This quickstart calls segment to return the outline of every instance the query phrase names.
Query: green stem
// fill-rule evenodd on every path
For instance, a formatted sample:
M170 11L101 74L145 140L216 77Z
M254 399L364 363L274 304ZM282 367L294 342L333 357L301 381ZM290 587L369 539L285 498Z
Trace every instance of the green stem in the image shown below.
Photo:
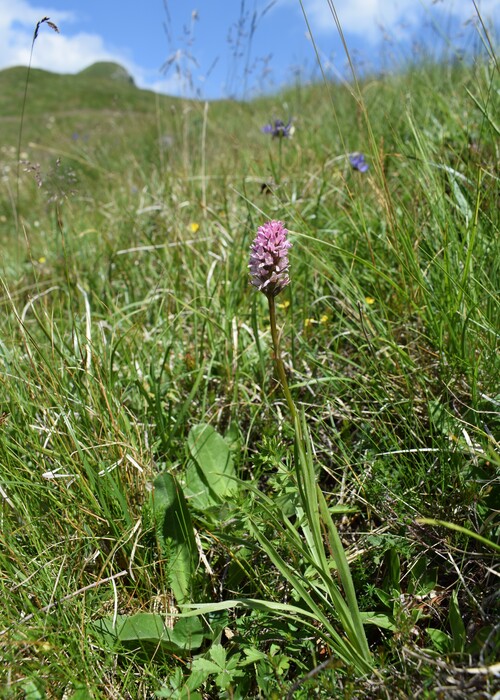
M281 356L278 329L277 330L275 300L275 296L268 296L270 324L272 338L274 350L274 357L277 369L278 377L282 387L284 395L295 425L298 426L299 433L299 437L302 438L300 423L297 412L289 388L283 363Z
M296 440L295 445L296 449L295 468L302 509L305 516L305 521L302 526L302 530L315 563L321 573L345 632L356 653L360 654L369 669L372 665L372 660L359 609L347 558L341 541L320 487L316 480L307 428L306 424L303 425L293 401L287 380L284 365L281 357L279 337L276 320L275 296L268 296L270 324L277 374L294 424ZM332 578L325 552L322 530L322 523L325 528L340 577L347 605Z
M281 181L282 163L282 145L283 137L279 135L278 156L278 173L277 184L279 185Z

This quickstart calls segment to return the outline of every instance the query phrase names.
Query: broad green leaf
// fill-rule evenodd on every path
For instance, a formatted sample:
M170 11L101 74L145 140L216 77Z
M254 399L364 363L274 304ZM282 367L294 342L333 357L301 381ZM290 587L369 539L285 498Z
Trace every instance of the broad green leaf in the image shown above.
M181 604L190 600L191 582L197 563L197 550L192 523L185 497L179 484L171 474L164 472L154 480L154 490L152 494L152 505L159 536L169 556L168 566L171 586L177 602Z
M426 631L430 638L436 650L442 653L450 652L452 645L452 641L449 635L442 631L436 628L427 628Z
M382 613L360 612L360 616L362 620L364 625L371 624L381 629L385 629L393 631L397 631L397 626L392 616L386 615Z
M209 424L200 424L191 429L187 441L190 458L186 470L186 493L194 507L201 510L220 505L237 492L238 485L234 478L236 475L231 452L225 440Z
M374 591L375 594L381 602L386 608L393 609L394 600L394 596L390 593L384 590L379 588L375 588Z
M44 700L46 696L43 689L39 688L37 683L30 679L25 679L21 684L22 691L24 692L24 700Z
M448 618L452 634L453 650L457 652L462 652L464 648L466 640L466 630L459 607L457 594L456 590L453 590L450 602Z
M171 629L167 624L163 615L152 613L138 613L131 616L123 615L118 616L114 627L112 617L103 618L92 624L92 629L104 642L107 646L113 648L121 646L129 650L143 651L151 659L159 653L172 653L180 655L200 648L206 633L203 624L199 617L179 619Z

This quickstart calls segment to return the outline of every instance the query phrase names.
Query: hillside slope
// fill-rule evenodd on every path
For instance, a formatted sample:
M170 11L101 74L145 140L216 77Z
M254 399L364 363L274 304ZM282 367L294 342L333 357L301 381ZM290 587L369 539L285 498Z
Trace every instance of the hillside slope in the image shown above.
M153 92L140 89L135 86L131 77L123 67L113 63L96 63L77 74L58 74L39 69L31 69L29 79L26 106L26 114L37 114L51 112L62 112L85 109L114 109L140 111L148 111L153 107L157 96ZM19 116L23 101L26 85L27 67L14 67L0 71L0 117ZM172 99L167 97L160 97L165 100Z

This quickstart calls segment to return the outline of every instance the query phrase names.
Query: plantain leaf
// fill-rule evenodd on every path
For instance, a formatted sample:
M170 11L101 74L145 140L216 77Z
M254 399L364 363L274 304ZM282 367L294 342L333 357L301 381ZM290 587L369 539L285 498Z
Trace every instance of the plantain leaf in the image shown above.
M230 449L224 438L220 435L208 424L201 424L192 428L189 434L187 442L190 458L186 468L186 494L195 508L202 510L223 504L226 500L237 492L237 484L234 478L236 474Z
M205 630L201 619L197 617L179 619L171 628L167 625L164 616L156 613L138 613L130 616L124 615L118 616L114 626L112 617L103 618L92 624L92 630L103 642L106 647L111 649L120 648L141 653L150 659L154 657L160 658L167 654L183 655L200 648L205 636Z
M191 583L197 562L197 550L192 523L187 504L182 489L175 478L167 472L163 472L154 480L154 489L152 495L152 506L159 538L169 559L168 565L172 590L178 603L181 604L190 601Z

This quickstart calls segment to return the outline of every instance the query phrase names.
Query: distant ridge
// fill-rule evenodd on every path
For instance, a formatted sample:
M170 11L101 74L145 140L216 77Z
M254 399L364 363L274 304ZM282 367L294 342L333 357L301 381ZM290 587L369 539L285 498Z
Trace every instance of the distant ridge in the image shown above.
M132 85L135 85L133 78L124 67L117 63L113 62L96 62L79 72L79 75L89 77L93 77L101 79L110 79L125 82Z
M26 114L38 114L64 112L75 110L149 111L154 108L156 96L152 91L138 88L132 77L124 67L115 62L97 62L75 74L64 74L51 72L33 67L30 72L26 106ZM0 119L9 117L19 116L24 94L28 67L18 66L0 70ZM176 99L161 95L161 99L166 100Z

